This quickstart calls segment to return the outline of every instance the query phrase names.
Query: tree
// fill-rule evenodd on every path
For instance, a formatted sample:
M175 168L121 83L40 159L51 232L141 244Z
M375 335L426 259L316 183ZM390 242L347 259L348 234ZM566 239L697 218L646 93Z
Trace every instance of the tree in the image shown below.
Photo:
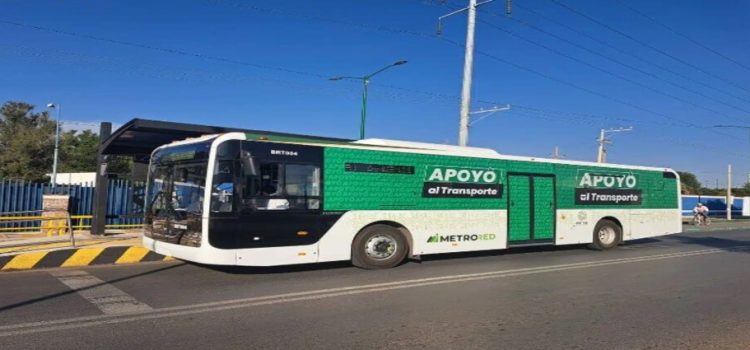
M81 132L71 130L62 134L61 139L60 166L60 172L94 172L96 169L96 156L99 144L99 139L98 135L89 130L85 130Z
M117 176L118 178L131 179L131 174L133 166L133 160L131 157L123 156L115 156L109 155L107 161L107 172L108 174Z
M8 101L0 107L0 178L9 178L33 181L44 181L48 179L46 175L52 172L54 145L55 123L48 118L47 112L35 113L33 105L24 102ZM89 130L80 131L72 130L63 132L60 136L58 172L96 172L96 164L99 141L99 135ZM132 159L125 157L110 157L108 164L108 173L123 177L129 177L132 167Z
M50 121L46 112L37 113L33 112L34 106L24 102L10 101L0 106L0 177L21 179L35 181L45 180L45 174L51 171L53 159L55 122Z
M689 172L684 172L678 171L681 181L682 190L683 194L699 194L702 188L702 186L695 175Z

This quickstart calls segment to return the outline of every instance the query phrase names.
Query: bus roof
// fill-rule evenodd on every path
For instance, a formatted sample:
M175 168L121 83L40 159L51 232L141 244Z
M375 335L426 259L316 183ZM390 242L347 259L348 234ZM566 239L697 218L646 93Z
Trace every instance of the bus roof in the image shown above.
M167 147L175 145L201 141L222 135L233 135L240 139L259 142L272 142L311 145L344 148L367 149L374 150L454 156L523 161L602 167L638 170L676 172L669 168L617 164L609 163L599 163L587 161L566 160L538 157L518 156L501 154L491 148L467 147L441 144L373 138L354 141L345 141L299 136L275 135L256 133L237 133L208 135L198 138L174 142L161 147Z

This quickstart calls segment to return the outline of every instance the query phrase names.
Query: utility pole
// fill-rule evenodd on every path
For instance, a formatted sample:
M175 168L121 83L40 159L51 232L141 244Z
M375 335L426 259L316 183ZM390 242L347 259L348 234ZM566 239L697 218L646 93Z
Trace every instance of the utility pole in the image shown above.
M476 111L469 112L470 118L475 115L485 114L475 119L469 119L469 123L468 126L471 126L488 117L498 112L507 111L511 109L510 103L503 106L494 106L488 109L482 108Z
M606 163L606 153L605 144L610 144L612 143L610 139L606 138L606 134L613 133L624 132L628 132L633 130L632 126L627 128L622 128L600 129L600 135L597 141L599 145L598 148L597 163Z
M559 151L559 146L555 146L552 154L552 158L555 159L559 159L563 158Z
M727 187L726 204L727 208L726 215L727 220L731 220L732 219L732 215L731 211L732 207L732 197L731 193L732 185L732 169L731 164L728 165L727 180Z
M474 37L475 31L476 12L477 0L469 0L465 56L461 100L459 130L459 146L468 146L469 129L469 115L473 66Z
M53 168L51 180L51 184L52 192L54 193L56 188L57 172L58 166L59 150L60 128L61 105L53 103L48 103L47 108L50 109L56 109L57 113L57 116L55 120L55 132L53 160Z
M469 0L468 6L439 17L438 22L438 35L442 30L442 20L450 16L466 11L468 12L466 41L465 46L465 55L463 76L459 124L459 146L468 146L470 118L470 105L473 69L473 63L474 43L476 20L476 11L478 6L495 1L493 0L487 0L480 2L476 0ZM510 0L506 0L506 13L509 14L511 9Z

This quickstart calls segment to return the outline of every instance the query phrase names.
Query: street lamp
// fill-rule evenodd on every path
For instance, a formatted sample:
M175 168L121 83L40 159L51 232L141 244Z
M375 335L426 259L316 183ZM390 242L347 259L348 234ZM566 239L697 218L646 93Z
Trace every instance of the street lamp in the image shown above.
M338 76L329 78L329 80L334 81L348 79L357 80L361 80L363 83L362 106L361 115L360 134L359 139L364 139L365 135L365 128L367 109L367 101L369 80L374 76L392 67L405 64L409 61L404 60L400 60L395 62L380 69L370 74L363 76L359 77L345 76Z
M57 117L55 120L56 127L55 130L55 143L53 159L53 170L51 180L51 184L53 193L56 187L56 182L58 162L59 149L60 127L61 104L49 103L47 105L47 109L57 109Z

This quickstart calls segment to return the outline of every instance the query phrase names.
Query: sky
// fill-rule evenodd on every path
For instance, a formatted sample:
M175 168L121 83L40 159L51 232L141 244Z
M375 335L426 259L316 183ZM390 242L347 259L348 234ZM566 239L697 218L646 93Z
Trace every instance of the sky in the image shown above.
M0 103L11 100L26 101L42 109L49 102L59 103L68 128L87 128L105 120L120 126L132 117L356 139L359 132L362 84L354 80L329 81L332 76L363 76L401 59L409 62L373 76L369 89L366 137L457 144L467 14L462 13L443 19L441 35L436 35L438 17L466 6L467 0L248 1L232 0L159 1L39 1L5 0L0 3ZM750 125L750 1L557 0L514 0L510 17L506 13L504 0L484 4L478 9L471 107L472 111L510 104L510 111L473 115L469 145L492 148L503 154L550 157L556 145L565 159L595 161L600 128L632 127L634 131L612 134L608 162L665 167L694 172L706 187L725 186L727 164L733 164L734 185L742 185L750 176L750 129L717 128L713 125Z

